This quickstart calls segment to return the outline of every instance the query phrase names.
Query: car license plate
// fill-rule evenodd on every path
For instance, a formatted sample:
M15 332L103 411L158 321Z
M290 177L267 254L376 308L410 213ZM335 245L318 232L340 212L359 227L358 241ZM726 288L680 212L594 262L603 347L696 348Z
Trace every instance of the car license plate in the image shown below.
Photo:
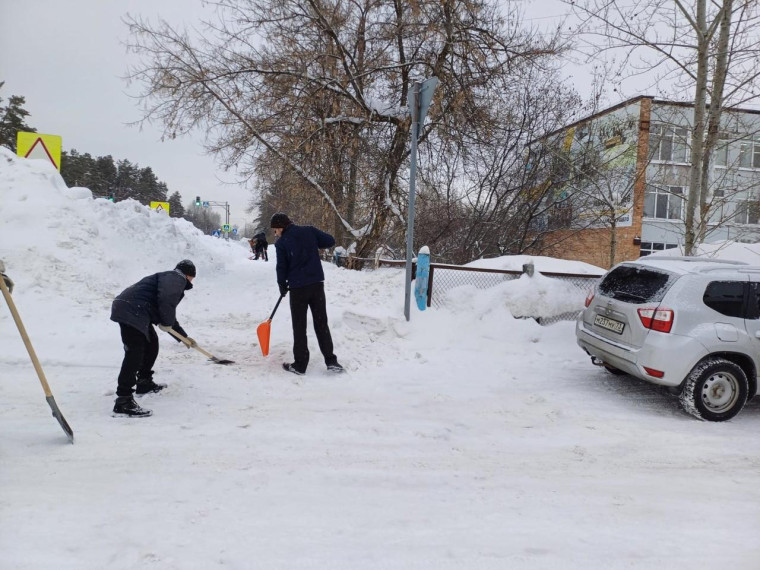
M622 334L624 327L624 323L616 320L605 317L601 315L596 315L594 321L595 325L618 334Z

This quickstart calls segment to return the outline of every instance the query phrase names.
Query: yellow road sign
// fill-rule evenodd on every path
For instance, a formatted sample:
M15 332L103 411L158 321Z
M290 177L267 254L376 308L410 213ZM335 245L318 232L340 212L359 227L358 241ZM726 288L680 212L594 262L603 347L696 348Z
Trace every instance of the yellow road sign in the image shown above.
M60 172L62 139L61 136L44 134L29 132L17 132L17 155L25 158L49 160Z
M166 202L151 201L150 208L158 212L162 212L169 215L170 209L170 203Z

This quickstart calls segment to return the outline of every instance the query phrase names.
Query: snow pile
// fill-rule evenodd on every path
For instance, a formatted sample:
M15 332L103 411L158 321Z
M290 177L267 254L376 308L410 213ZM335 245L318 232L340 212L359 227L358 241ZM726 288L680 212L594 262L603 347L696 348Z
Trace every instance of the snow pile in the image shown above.
M559 259L542 256L524 255L514 255L495 258L483 259L476 260L465 265L467 267L474 267L488 269L496 269L512 271L522 271L525 264L532 263L538 272L576 273L576 274L601 275L605 273L605 269L583 262Z
M548 327L511 317L527 307L554 310L561 296L551 280L537 274L484 290L462 288L443 309L412 312L410 323L403 319L404 269L355 272L324 263L329 318L336 354L349 373L337 376L327 373L310 330L311 361L306 376L290 376L280 365L293 357L289 303L283 301L273 321L269 358L262 357L254 333L279 298L273 262L250 261L248 245L205 237L184 221L169 219L135 203L92 199L87 189L66 189L57 173L43 162L19 160L0 148L0 256L17 285L13 296L60 408L76 434L72 447L53 418L9 312L0 305L0 565L12 569L255 568L437 568L530 569L758 567L757 523L760 404L752 402L736 420L720 425L695 422L682 412L676 400L630 378L607 377L576 345L571 322ZM123 352L118 327L108 319L112 297L144 275L173 267L182 258L194 259L199 274L177 311L179 321L204 349L237 364L219 367L163 334L155 373L169 388L139 402L155 413L150 419L130 420L109 417ZM537 269L583 272L576 264L538 261ZM524 259L487 261L519 270ZM687 480L689 493L677 492Z
M484 290L471 285L457 286L442 292L435 292L437 304L441 305L451 312L474 312L484 318L493 318L495 308L500 307L506 308L512 316L519 318L548 318L582 310L590 286L581 283L543 276L537 272L532 276L525 274L516 279L508 280Z

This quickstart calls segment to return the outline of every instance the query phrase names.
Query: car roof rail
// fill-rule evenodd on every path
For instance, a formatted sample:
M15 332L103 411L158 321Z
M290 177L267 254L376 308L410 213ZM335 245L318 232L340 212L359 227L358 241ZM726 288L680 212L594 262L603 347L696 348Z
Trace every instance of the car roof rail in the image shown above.
M749 265L748 263L740 261L715 258L710 258L694 256L669 256L649 255L639 260L683 261L686 262L697 263L701 262L706 263L714 263L730 265Z

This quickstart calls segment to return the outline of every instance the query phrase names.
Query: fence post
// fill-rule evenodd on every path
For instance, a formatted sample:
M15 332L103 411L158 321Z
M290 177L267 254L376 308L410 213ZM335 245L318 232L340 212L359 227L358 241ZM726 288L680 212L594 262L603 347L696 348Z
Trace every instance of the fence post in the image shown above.
M435 267L432 263L430 266L428 282L427 299L427 307L431 307L433 289L434 271Z
M535 269L534 265L532 261L526 264L523 264L522 269L524 274L526 274L530 277L533 277Z

